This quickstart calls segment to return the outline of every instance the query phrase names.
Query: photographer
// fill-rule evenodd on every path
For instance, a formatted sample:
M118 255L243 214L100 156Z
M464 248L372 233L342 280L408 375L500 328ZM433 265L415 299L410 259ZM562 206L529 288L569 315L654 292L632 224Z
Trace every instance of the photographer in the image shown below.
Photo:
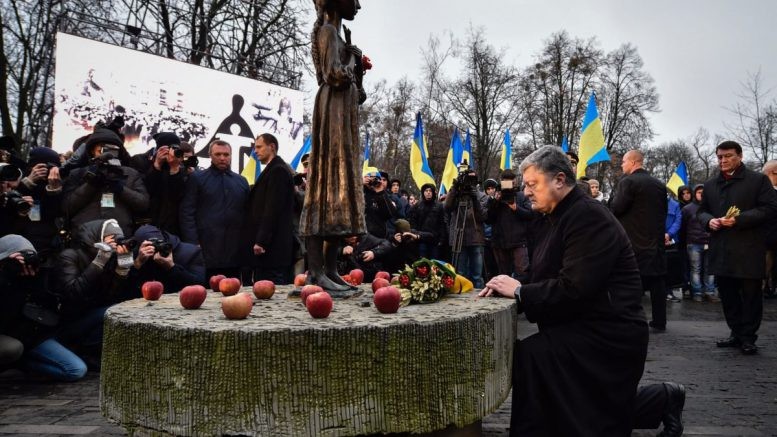
M471 280L476 288L484 287L483 274L483 247L485 243L484 228L483 224L487 217L487 209L488 197L482 192L477 189L477 174L465 163L460 167L460 172L444 202L444 210L449 216L449 241L452 248L454 265L457 271ZM460 254L455 254L457 237L461 241ZM459 218L460 213L465 215Z
M116 133L107 129L97 129L85 143L91 159L88 167L75 169L65 181L62 206L73 227L79 226L92 220L110 218L116 219L126 234L130 234L135 216L144 212L149 207L149 197L140 174L136 170L122 165L119 159L122 148L122 141Z
M24 196L17 190L19 186L23 173L17 166L6 163L0 163L0 235L6 235L12 232L17 223L22 217L26 217L29 213L33 203L32 197L28 196Z
M397 210L395 204L392 202L384 188L379 172L373 168L372 171L366 173L363 177L365 209L365 219L368 232L374 236L383 239L388 238L387 222L397 219Z
M363 270L364 274L364 282L372 282L376 273L385 269L384 262L390 254L392 250L391 243L387 240L378 238L368 233L360 236L353 236L345 237L342 242L343 244L338 257L338 269L339 273L344 275L357 268Z
M432 184L424 184L421 188L422 200L410 209L409 214L409 221L413 229L416 229L420 236L419 249L419 256L434 259L439 258L439 246L444 230L445 225L442 205L437 199L435 186Z
M61 250L63 243L61 239L57 219L62 216L61 206L62 194L62 181L59 170L59 154L47 147L35 147L30 151L28 164L29 172L27 176L22 179L18 187L19 193L32 199L30 211L27 215L18 217L14 224L13 233L24 236L35 246L39 253L49 259Z
M134 263L130 275L138 291L144 282L156 280L163 283L165 292L177 292L186 286L206 283L204 260L200 248L195 245L183 242L176 236L151 225L143 225L136 232L133 237L138 246L136 250Z
M388 267L390 271L394 272L399 270L406 265L411 265L420 258L419 253L419 245L421 238L419 232L413 229L408 221L403 219L398 219L394 224L395 232L390 241L393 247Z
M526 281L529 267L529 258L527 246L529 225L534 216L531 207L531 203L515 184L517 175L509 169L502 172L500 183L500 188L495 194L494 198L489 198L487 222L492 225L492 247L498 270L498 274L508 275L522 281Z
M0 312L0 365L7 365L19 360L22 367L26 370L46 375L56 380L65 381L74 381L83 377L87 370L85 363L76 355L60 343L60 339L54 335L61 332L57 297L48 291L45 278L38 274L39 259L33 245L22 236L12 234L0 238L0 287L4 303ZM79 334L70 329L71 336Z
M176 235L180 234L179 219L179 207L184 195L185 185L189 173L196 165L191 145L181 142L176 134L168 132L162 132L154 136L157 144L151 168L145 174L145 185L149 191L150 213L151 224ZM187 158L187 154L194 159Z
M102 319L107 306L140 296L132 289L129 278L130 269L133 265L132 248L135 244L134 239L124 237L124 233L115 219L89 221L76 230L74 237L74 247L63 250L61 254L57 272L56 281L62 300L62 316L70 323L88 325L96 322L99 324L82 337L82 346L98 348L102 340ZM99 356L99 351L94 351Z

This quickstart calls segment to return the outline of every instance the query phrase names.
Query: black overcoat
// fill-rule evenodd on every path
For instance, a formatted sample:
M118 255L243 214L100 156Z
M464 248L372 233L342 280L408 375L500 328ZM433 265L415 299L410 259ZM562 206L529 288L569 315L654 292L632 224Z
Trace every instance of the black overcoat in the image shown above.
M697 215L706 229L710 231L709 265L710 273L719 276L756 279L764 278L765 272L765 247L766 226L771 224L777 216L777 195L766 175L749 170L743 164L728 181L721 173L704 183L703 198ZM730 206L735 206L741 210L734 227L713 231L709 229L709 221L713 218L724 217Z
M637 169L631 174L623 177L616 187L616 191L610 202L610 207L614 215L618 218L630 240L642 275L649 276L660 276L666 274L666 261L664 237L665 233L665 222L667 214L667 190L663 183L649 174L643 169Z
M293 262L294 220L294 204L295 200L293 176L290 168L278 155L268 163L251 189L247 206L247 210L243 241L249 244L247 248L250 254L251 265L255 266L274 267L290 266ZM254 256L252 250L254 243L260 245L265 251L264 255Z

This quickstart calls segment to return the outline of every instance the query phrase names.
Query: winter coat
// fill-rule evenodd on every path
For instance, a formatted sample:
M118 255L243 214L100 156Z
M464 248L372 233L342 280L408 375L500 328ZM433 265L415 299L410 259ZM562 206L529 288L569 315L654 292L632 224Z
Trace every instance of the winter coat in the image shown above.
M377 272L384 269L384 263L390 255L393 249L391 243L385 239L381 239L369 234L365 234L359 237L359 240L351 255L346 256L342 254L342 247L338 253L338 271L342 274L347 274L352 270L357 268L363 270L364 274L364 282L371 282ZM364 262L360 255L366 251L372 251L375 257L372 262Z
M103 220L89 221L81 226L74 233L74 247L63 250L60 254L55 271L55 281L51 281L51 286L55 288L62 299L63 314L70 318L74 318L90 309L105 306L141 296L130 281L130 276L123 276L116 274L117 258L115 254L103 269L92 262L97 254L97 249L93 247L94 243L103 241L102 228Z
M645 276L658 276L666 274L665 238L665 222L667 214L667 191L665 185L642 169L637 169L632 174L624 176L617 186L616 191L610 201L610 207L613 213L618 219L628 235L638 262L641 274Z
M207 268L232 268L240 266L241 243L241 234L249 188L246 179L230 170L222 171L212 166L205 170L196 172L190 175L186 185L184 197L181 203L179 220L181 228L181 238L184 242L200 245Z
M464 223L464 229L462 247L473 246L483 246L485 242L484 228L483 223L486 221L488 213L488 197L482 191L476 190L472 193L457 196L457 186L452 187L445 200L444 205L444 209L449 218L448 222L449 228L449 243L452 247L456 236L455 232L458 214L459 202L464 201L469 205L469 210Z
M145 225L138 229L133 237L137 243L138 250L143 241L153 238L160 238L171 244L174 266L168 270L162 267L152 259L148 259L138 271L133 267L130 271L131 280L138 293L144 282L151 281L159 281L163 283L165 293L174 293L189 285L207 285L206 268L200 247L189 243L182 242L179 237L168 232L164 232L151 225ZM137 248L134 255L137 259Z
M55 220L62 216L62 190L50 191L46 190L46 182L35 184L25 178L16 190L24 196L30 196L38 203L40 210L40 221L31 221L29 215L15 218L12 233L22 235L32 243L38 253L42 255L47 255L51 252L58 252L61 248L62 243L59 238L59 229Z
M487 222L492 225L492 239L491 243L492 247L502 249L511 249L519 247L526 247L528 243L529 224L535 215L531 208L531 202L525 197L523 193L519 192L515 196L516 209L514 212L507 203L489 197L487 209L488 213Z
M145 174L145 184L149 191L150 201L149 216L152 225L176 235L180 235L179 216L180 205L185 192L185 186L188 176L186 167L182 165L176 174L170 174L169 167L165 163L160 171L152 166Z
M43 308L50 314L58 315L59 300L57 296L49 292L46 283L46 278L41 274L31 277L12 275L0 269L0 296L3 300L3 304L0 308L0 334L6 335L15 338L24 344L25 349L33 348L46 339L54 335L57 326L47 326L24 316L24 307L27 302L31 302Z
M123 166L118 167L124 176L123 182L119 183L121 187L118 192L107 184L94 184L86 181L84 177L91 167L84 167L73 170L64 182L62 207L69 220L72 229L90 221L113 218L117 220L125 235L130 236L134 228L134 217L146 211L149 205L149 196L143 181L142 175L132 168ZM102 207L102 199L105 194L112 194L114 207Z
M290 266L293 262L294 228L294 210L295 194L292 174L290 167L277 155L262 171L249 193L243 237L246 253L251 265L255 266L278 267ZM254 244L261 246L265 251L264 255L255 256L252 249Z
M380 238L384 239L388 238L387 221L392 222L398 218L398 213L396 207L386 191L376 192L366 186L364 189L365 215L365 220L368 233Z
M682 238L685 244L699 244L704 245L709 244L709 240L710 234L697 216L697 213L700 206L698 202L691 202L682 208L682 218L684 234Z
M682 222L682 217L680 205L678 202L671 198L667 198L667 215L665 221L665 232L669 235L672 240L677 241Z
M709 222L714 218L724 217L730 207L735 206L741 211L733 227L710 232L709 266L710 272L716 276L756 279L762 279L765 274L765 239L766 227L777 218L777 194L766 175L748 169L742 164L728 180L720 173L705 183L703 197L697 215L705 228L709 230Z
M429 202L424 199L417 202L410 210L408 214L408 220L411 226L420 235L420 242L431 246L435 246L439 244L443 237L445 224L443 206L440 202L436 200L436 194L433 194L432 198Z

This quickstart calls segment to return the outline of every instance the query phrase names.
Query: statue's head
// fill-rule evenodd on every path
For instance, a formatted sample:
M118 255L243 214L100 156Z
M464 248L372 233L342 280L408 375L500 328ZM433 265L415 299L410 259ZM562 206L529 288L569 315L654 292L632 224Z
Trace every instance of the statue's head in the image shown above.
M322 11L330 10L337 11L342 19L352 21L360 8L361 9L359 0L314 0L316 8Z

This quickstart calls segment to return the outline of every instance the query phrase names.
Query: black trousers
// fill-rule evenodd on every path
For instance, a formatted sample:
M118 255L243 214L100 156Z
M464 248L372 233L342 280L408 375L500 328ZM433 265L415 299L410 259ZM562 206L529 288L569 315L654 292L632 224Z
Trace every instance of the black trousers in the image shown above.
M727 324L731 331L731 336L737 338L743 342L755 343L762 318L763 308L763 302L762 283L761 279L750 279L721 276L715 276Z
M658 327L662 328L666 326L666 303L667 291L665 279L665 276L647 276L643 275L641 277L643 289L650 291L651 305L652 325Z
M221 274L227 277L231 277L240 278L241 276L240 267L219 267L215 268L206 268L206 275L208 279L213 276Z
M281 267L257 267L253 268L253 275L251 285L255 282L261 280L269 280L278 285L283 285L290 284L292 281L291 275L292 271L292 266L283 266Z
M643 370L647 351L648 331L644 322L579 321L568 324L541 328L540 332L516 343L514 351L513 372L513 392L510 436L630 436L635 420L635 395ZM648 410L656 407L650 402L645 405ZM650 419L639 423L650 425Z

